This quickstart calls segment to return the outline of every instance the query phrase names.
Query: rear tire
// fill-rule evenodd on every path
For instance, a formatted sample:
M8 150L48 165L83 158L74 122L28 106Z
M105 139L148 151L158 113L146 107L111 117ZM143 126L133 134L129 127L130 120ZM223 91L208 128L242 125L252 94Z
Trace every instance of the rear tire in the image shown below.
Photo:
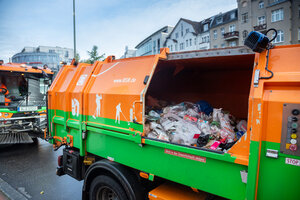
M89 199L92 200L128 200L128 199L124 190L121 185L112 178L108 176L104 175L99 175L101 176L98 176L92 181L89 193Z
M33 141L34 146L35 145L39 143L39 141L37 137L35 137L30 139L34 140Z

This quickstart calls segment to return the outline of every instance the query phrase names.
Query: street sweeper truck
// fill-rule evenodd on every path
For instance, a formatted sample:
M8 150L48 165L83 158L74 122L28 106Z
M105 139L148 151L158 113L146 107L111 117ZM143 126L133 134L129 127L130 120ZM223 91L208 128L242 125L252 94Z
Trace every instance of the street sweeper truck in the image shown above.
M37 137L43 137L46 126L46 93L50 85L53 73L49 68L44 68L32 67L24 64L10 63L0 64L0 144L32 143Z

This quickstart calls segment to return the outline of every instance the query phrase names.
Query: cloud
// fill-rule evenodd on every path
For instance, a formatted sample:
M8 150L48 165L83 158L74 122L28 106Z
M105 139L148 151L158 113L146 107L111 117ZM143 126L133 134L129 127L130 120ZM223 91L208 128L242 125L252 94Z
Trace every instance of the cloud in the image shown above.
M153 1L141 0L137 1L119 0L102 1L96 0L76 0L76 23L77 49L83 59L88 57L86 52L91 49L93 45L99 46L99 53L105 53L106 55L115 55L119 58L124 52L125 46L128 45L131 49L144 39L159 29L166 25L174 26L180 18L185 18L197 21L207 18L220 12L225 12L236 7L236 0L151 0ZM41 45L58 46L73 48L72 7L72 1L57 0L49 1L29 0L27 1L15 0L15 3L7 4L7 11L0 15L0 47L1 56L7 58L18 52L25 46L37 46ZM16 14L12 16L2 18L3 15L7 15L12 12Z

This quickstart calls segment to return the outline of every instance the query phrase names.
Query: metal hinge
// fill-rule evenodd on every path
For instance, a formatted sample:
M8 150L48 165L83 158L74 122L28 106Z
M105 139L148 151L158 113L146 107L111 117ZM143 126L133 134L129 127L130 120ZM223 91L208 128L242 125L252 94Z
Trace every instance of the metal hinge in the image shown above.
M267 148L266 156L269 157L274 158L278 158L278 150L268 149Z
M240 170L241 178L243 183L247 183L248 172L245 170L241 171Z
M255 69L254 82L254 87L258 87L259 81L260 71L258 68L256 71Z

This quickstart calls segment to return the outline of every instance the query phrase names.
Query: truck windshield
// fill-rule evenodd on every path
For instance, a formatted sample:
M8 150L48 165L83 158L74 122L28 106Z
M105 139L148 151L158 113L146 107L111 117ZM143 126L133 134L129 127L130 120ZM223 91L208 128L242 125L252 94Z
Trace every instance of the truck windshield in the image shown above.
M0 94L1 96L5 95L6 102L11 101L8 103L0 102L0 108L8 107L10 108L14 108L18 109L18 107L31 106L37 107L37 108L41 107L46 106L46 93L51 82L50 77L46 78L41 74L26 74L20 73L4 72L1 76L2 82L9 92L5 94Z

